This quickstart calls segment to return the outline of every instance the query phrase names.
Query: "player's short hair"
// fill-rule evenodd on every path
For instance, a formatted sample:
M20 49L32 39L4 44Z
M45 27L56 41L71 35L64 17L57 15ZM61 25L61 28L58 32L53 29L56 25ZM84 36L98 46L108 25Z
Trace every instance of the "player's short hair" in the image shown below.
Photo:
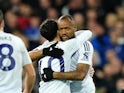
M58 22L61 20L65 20L66 19L70 20L74 25L75 23L75 22L71 15L65 15L61 16L58 20Z
M51 19L48 19L44 21L40 26L40 32L43 37L50 41L54 39L57 35L58 26L56 21Z
M0 25L1 23L4 18L3 17L3 13L1 9L0 12Z

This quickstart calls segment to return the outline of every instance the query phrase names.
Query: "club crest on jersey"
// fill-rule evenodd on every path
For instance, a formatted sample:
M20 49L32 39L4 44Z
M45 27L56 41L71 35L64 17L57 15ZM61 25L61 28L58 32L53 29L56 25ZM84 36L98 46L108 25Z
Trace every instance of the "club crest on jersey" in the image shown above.
M87 61L88 61L89 57L88 51L87 53L86 51L83 55L83 56L82 60Z

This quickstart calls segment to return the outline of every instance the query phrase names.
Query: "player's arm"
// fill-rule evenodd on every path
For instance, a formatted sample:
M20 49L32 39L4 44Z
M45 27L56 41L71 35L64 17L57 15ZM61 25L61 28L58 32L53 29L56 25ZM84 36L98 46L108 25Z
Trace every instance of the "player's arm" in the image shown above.
M53 72L53 78L58 79L63 79L66 80L64 79L69 80L83 80L85 77L88 71L89 67L89 65L88 64L78 63L77 65L77 69L73 71L61 73L59 72ZM94 70L92 67L90 70L90 75L92 78L94 74Z
M33 50L29 52L29 55L32 61L35 61L39 59L43 56L51 56L57 58L58 58L63 55L64 51L62 49L56 48L55 47L57 43L56 41L56 43L49 46L50 47L43 48L42 45ZM51 51L51 49L52 49L52 50Z
M81 63L78 63L77 65L77 69L73 71L67 72L61 73L63 72L59 73L61 72L53 72L53 78L57 79L61 79L64 80L62 79L67 80L83 80L85 77L88 71L90 65ZM90 75L92 78L94 74L94 70L92 67L90 70Z
M20 45L21 49L20 47L21 51L21 54L23 59L22 60L22 66L25 72L24 81L25 79L24 84L24 89L23 93L31 93L32 89L34 85L35 79L35 72L33 67L32 62L30 58L27 50L23 42L21 43L20 41Z
M83 80L85 77L88 71L89 67L89 65L87 64L78 63L77 65L77 69L73 71L67 72L53 72L53 78L57 79L61 79L64 80L62 79L67 80Z
M85 77L88 71L90 65L81 63L78 63L77 66L76 70L67 72L55 72L51 70L53 69L49 68L44 68L44 73L47 78L42 77L44 78L43 79L44 81L48 81L52 79L68 80L83 80Z
M87 31L91 31L89 30L81 30L77 31L74 33L76 37L77 36L81 34L81 33Z
M85 30L80 30L76 32L75 31L76 37L78 40L78 42L82 43L81 44L88 40L92 37L92 32L89 30L83 31Z
M48 45L49 43L49 41L45 41L43 44L28 52L30 57L33 62L36 61L41 58L44 54L43 49L44 49L44 45Z
M43 54L43 51L38 49L33 49L35 50L29 51L29 55L32 61L35 61L41 58Z
M24 84L24 89L23 93L31 93L32 90L34 85L35 79L35 72L32 64L28 64L23 67L23 68L25 72L25 76L24 81L25 79Z
M39 59L43 56L43 49L45 44L49 43L49 41L45 41L43 44L28 52L30 57L33 62Z

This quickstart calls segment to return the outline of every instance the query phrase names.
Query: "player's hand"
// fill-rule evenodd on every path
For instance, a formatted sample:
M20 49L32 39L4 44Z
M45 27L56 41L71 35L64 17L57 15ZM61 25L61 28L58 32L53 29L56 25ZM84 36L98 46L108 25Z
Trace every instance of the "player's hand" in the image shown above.
M59 58L64 54L63 50L55 47L58 42L56 43L51 45L50 47L46 48L43 49L43 55L46 56L50 56L55 58Z
M54 71L50 68L45 68L43 69L44 73L43 75L42 73L42 78L44 82L45 82L49 81L53 79L53 73Z
M93 66L90 70L90 75L92 78L95 72Z

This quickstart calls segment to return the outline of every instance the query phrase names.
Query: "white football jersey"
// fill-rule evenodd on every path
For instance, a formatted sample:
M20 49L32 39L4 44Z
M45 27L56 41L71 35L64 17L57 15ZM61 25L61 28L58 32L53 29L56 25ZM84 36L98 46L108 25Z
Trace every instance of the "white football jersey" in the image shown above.
M80 35L73 39L67 40L69 41L61 42L61 41L57 43L56 47L59 48L63 49L64 51L64 55L61 57L59 59L48 56L45 57L40 59L39 64L39 68L40 68L39 70L40 74L43 74L43 69L48 67L52 69L53 71L60 72L66 72L70 70L71 57L75 51L76 52L81 46L81 43L85 41L91 37L91 32L90 34L87 30L87 32L84 32L80 34ZM55 79L48 82L45 82L41 80L40 85L39 92L42 93L70 93L70 84L68 80L57 80ZM42 46L47 47L50 45L52 45L50 44L55 42L49 42L49 45L47 41L46 41L47 43L41 46L42 49L44 47Z
M71 93L95 93L95 86L92 78L89 73L89 72L92 67L92 60L93 52L93 48L92 44L88 41L87 41L83 43L81 48L72 56L72 60L70 68L71 68L71 71L76 70L76 67L78 63L81 63L90 65L90 67L86 76L84 79L84 80L80 81L78 80L79 81L74 80L76 81L71 81L70 85L71 89Z
M24 65L32 63L31 62L31 60L29 56L25 46L21 39L11 34L5 33L4 32L0 32L0 93L22 93L22 69Z

